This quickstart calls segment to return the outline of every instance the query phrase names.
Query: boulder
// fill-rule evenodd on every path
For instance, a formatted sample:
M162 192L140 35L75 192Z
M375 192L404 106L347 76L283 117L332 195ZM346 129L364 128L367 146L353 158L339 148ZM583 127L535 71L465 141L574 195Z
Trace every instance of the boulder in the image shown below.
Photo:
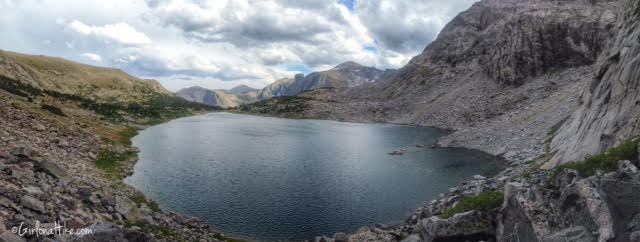
M627 160L622 160L618 162L618 169L622 174L631 175L638 173L638 169L631 161Z
M44 161L38 162L36 167L38 171L41 171L50 175L62 181L68 181L70 177L69 176L67 172L56 164L52 162L46 160L42 160Z
M413 234L403 239L401 242L421 242L422 240L418 234Z
M15 146L12 152L12 156L13 155L17 158L27 158L31 157L34 151L27 147L22 145L17 145L19 146Z
M592 233L583 226L574 226L576 227L571 227L557 232L550 235L545 236L542 241L555 242L573 242L592 241L596 241L596 239Z
M1 216L0 218L0 234L4 233L6 230L6 226L3 219L2 218Z
M345 233L341 232L335 234L333 239L334 239L335 242L347 242L349 241L348 237Z
M10 166L11 170L11 176L24 183L28 184L33 183L35 179L34 174L33 164L31 163L21 163L17 164L13 164Z
M28 195L23 195L25 196L21 197L20 202L22 206L37 212L44 213L45 209L44 202L41 201L33 197Z
M115 210L126 218L130 220L134 220L138 218L139 216L137 210L136 204L134 202L127 198L122 196L116 196Z
M24 187L23 190L30 194L37 196L43 194L43 192L40 188L33 186L26 186L28 187Z
M494 239L495 228L493 225L493 220L491 215L476 211L471 211L463 213L457 214L448 219L443 219L437 216L433 216L422 221L420 226L421 231L427 242L438 241L485 241Z
M640 231L634 231L636 232L632 232L629 239L630 242L640 242Z

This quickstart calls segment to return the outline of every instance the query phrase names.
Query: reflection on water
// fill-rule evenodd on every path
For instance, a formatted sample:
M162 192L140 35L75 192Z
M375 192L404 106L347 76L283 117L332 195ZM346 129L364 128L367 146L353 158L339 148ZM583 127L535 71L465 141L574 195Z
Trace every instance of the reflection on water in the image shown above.
M312 120L293 120L223 113L214 113L206 115L186 118L155 126L143 131L133 139L134 145L140 148L140 160L136 165L134 175L125 180L157 201L163 208L202 218L215 229L231 234L262 240L301 240L324 234L329 235L339 231L353 231L363 225L401 220L416 208L466 177L476 174L491 174L501 169L503 162L480 152L461 149L419 149L415 145L431 143L447 133L437 129L383 124L360 124ZM408 150L403 156L391 156L386 153L401 148Z

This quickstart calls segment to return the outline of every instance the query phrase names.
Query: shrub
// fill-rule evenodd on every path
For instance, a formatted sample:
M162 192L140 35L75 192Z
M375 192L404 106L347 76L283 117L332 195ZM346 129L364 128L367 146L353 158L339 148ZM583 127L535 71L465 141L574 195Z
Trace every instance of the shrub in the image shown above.
M136 155L134 152L126 152L122 154L116 153L112 151L106 149L101 151L100 152L95 162L96 167L101 170L105 172L108 177L119 179L119 178L123 178L125 174L122 162Z
M60 116L66 116L61 109L55 106L50 105L46 104L42 104L41 107L41 108L46 110L51 113Z
M588 157L584 160L579 162L573 162L561 165L555 168L551 173L548 179L548 184L556 178L563 169L570 169L578 171L582 176L591 176L596 174L596 171L600 170L604 172L609 172L617 170L617 162L621 160L629 160L637 164L638 158L638 143L637 139L631 139L615 147L610 149L604 153L597 155Z
M133 196L129 198L140 207L142 205L140 204L145 204L151 211L156 212L160 212L161 210L157 204L153 201L149 199L147 199L144 195L140 193L137 193L133 195Z
M492 191L482 192L476 196L464 198L453 207L445 210L440 217L447 219L451 217L456 214L475 210L483 212L487 212L498 207L502 205L504 195L500 192Z

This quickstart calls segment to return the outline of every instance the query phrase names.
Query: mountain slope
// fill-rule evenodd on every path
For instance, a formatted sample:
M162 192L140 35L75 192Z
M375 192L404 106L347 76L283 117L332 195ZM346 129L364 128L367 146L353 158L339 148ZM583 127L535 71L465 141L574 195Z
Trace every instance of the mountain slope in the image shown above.
M144 93L155 93L163 95L172 95L165 89L155 80L144 80L131 76L120 70L108 68L97 67L73 62L59 58L43 56L28 55L5 51L0 51L0 75L17 80L34 87L63 93L76 95L100 101L136 102L145 99Z
M259 91L258 96L258 100L264 100L272 97L283 96L293 96L303 92L320 89L343 89L356 87L377 82L394 74L396 70L380 70L373 67L366 67L354 62L345 62L329 70L311 73L305 77L303 74L298 74L292 79L286 78L278 80Z
M242 94L250 92L260 90L244 85L239 85L237 86L232 88L228 90L229 93L234 94Z
M373 67L366 67L354 62L346 62L326 71L314 72L305 77L303 74L296 74L293 79L289 78L280 79L268 85L262 89L258 90L245 86L240 86L227 90L211 90L198 87L192 87L179 90L176 94L187 100L226 108L233 107L268 99L273 97L294 96L302 92L320 89L344 89L371 84L393 75L395 70L380 70Z
M189 241L193 240L218 241L223 237L212 232L196 219L161 211L157 204L134 189L123 183L122 179L130 174L137 159L137 150L131 146L131 138L136 135L139 128L178 117L214 110L204 105L188 102L169 93L156 82L134 78L119 70L89 66L53 57L23 55L18 53L2 52L0 58L0 188L0 241L70 240L99 241ZM17 226L51 226L55 221L75 229L91 229L95 232L79 238L26 235L22 238L5 229Z
M216 106L226 108L232 107L236 107L242 104L247 103L253 102L257 101L257 96L256 90L252 90L248 91L245 89L246 92L242 92L237 90L233 91L234 93L230 90L212 90L204 88L197 86L193 86L195 87L184 88L180 90L175 93L176 95L185 99L186 100L194 102L201 103L211 106Z
M536 0L519 1L511 0L485 0L476 3L468 10L459 14L441 32L435 41L428 45L423 52L395 74L369 85L337 90L317 90L302 94L308 104L303 112L308 117L366 122L371 121L423 125L452 129L457 131L438 142L445 146L462 146L481 150L513 160L529 160L543 154L548 133L577 108L580 92L591 78L591 68L608 40L613 36L613 28L618 12L618 1L594 1L572 0L568 1Z

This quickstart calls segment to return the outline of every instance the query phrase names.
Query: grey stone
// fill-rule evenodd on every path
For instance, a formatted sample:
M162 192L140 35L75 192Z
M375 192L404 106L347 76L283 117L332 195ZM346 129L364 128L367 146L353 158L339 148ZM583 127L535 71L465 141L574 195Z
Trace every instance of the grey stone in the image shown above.
M422 240L418 234L413 234L411 235L410 235L401 241L402 242L421 242Z
M10 231L6 231L0 234L0 242L25 242L27 241L23 238L15 234Z
M470 240L488 240L492 238L495 232L495 231L490 214L483 213L476 211L471 211L463 213L457 214L448 219L443 219L437 216L430 217L422 221L420 225L421 233L424 235L427 242L436 241L457 240L461 241Z
M37 195L42 195L43 193L43 192L40 188L33 186L28 186L24 188L23 189L23 190L30 194Z
M622 160L618 162L618 169L621 173L630 175L638 173L638 169L631 161L627 160Z
M2 218L1 216L0 218L0 234L4 233L6 230L6 226L3 219Z
M21 197L20 202L22 206L37 212L44 213L45 209L44 202L41 201L33 197L28 195L25 195Z
M485 176L479 175L473 175L472 178L476 180L485 180L486 178Z
M137 211L137 208L134 202L125 197L121 196L116 196L116 199L115 210L126 218L132 220L139 218L139 215Z
M543 241L554 242L580 242L593 241L597 241L592 233L582 226L574 226L576 227L571 227L557 232L544 238Z
M640 242L640 231L635 231L631 233L629 239L630 242Z
M56 164L52 162L45 160L37 163L37 168L50 175L62 181L66 181L70 178L67 172Z
M335 242L348 242L348 237L345 233L341 232L335 234L333 239L334 239Z
M18 164L13 164L11 167L11 173L12 177L16 178L16 179L26 183L33 183L35 179L34 175L33 164L31 163L20 163Z

